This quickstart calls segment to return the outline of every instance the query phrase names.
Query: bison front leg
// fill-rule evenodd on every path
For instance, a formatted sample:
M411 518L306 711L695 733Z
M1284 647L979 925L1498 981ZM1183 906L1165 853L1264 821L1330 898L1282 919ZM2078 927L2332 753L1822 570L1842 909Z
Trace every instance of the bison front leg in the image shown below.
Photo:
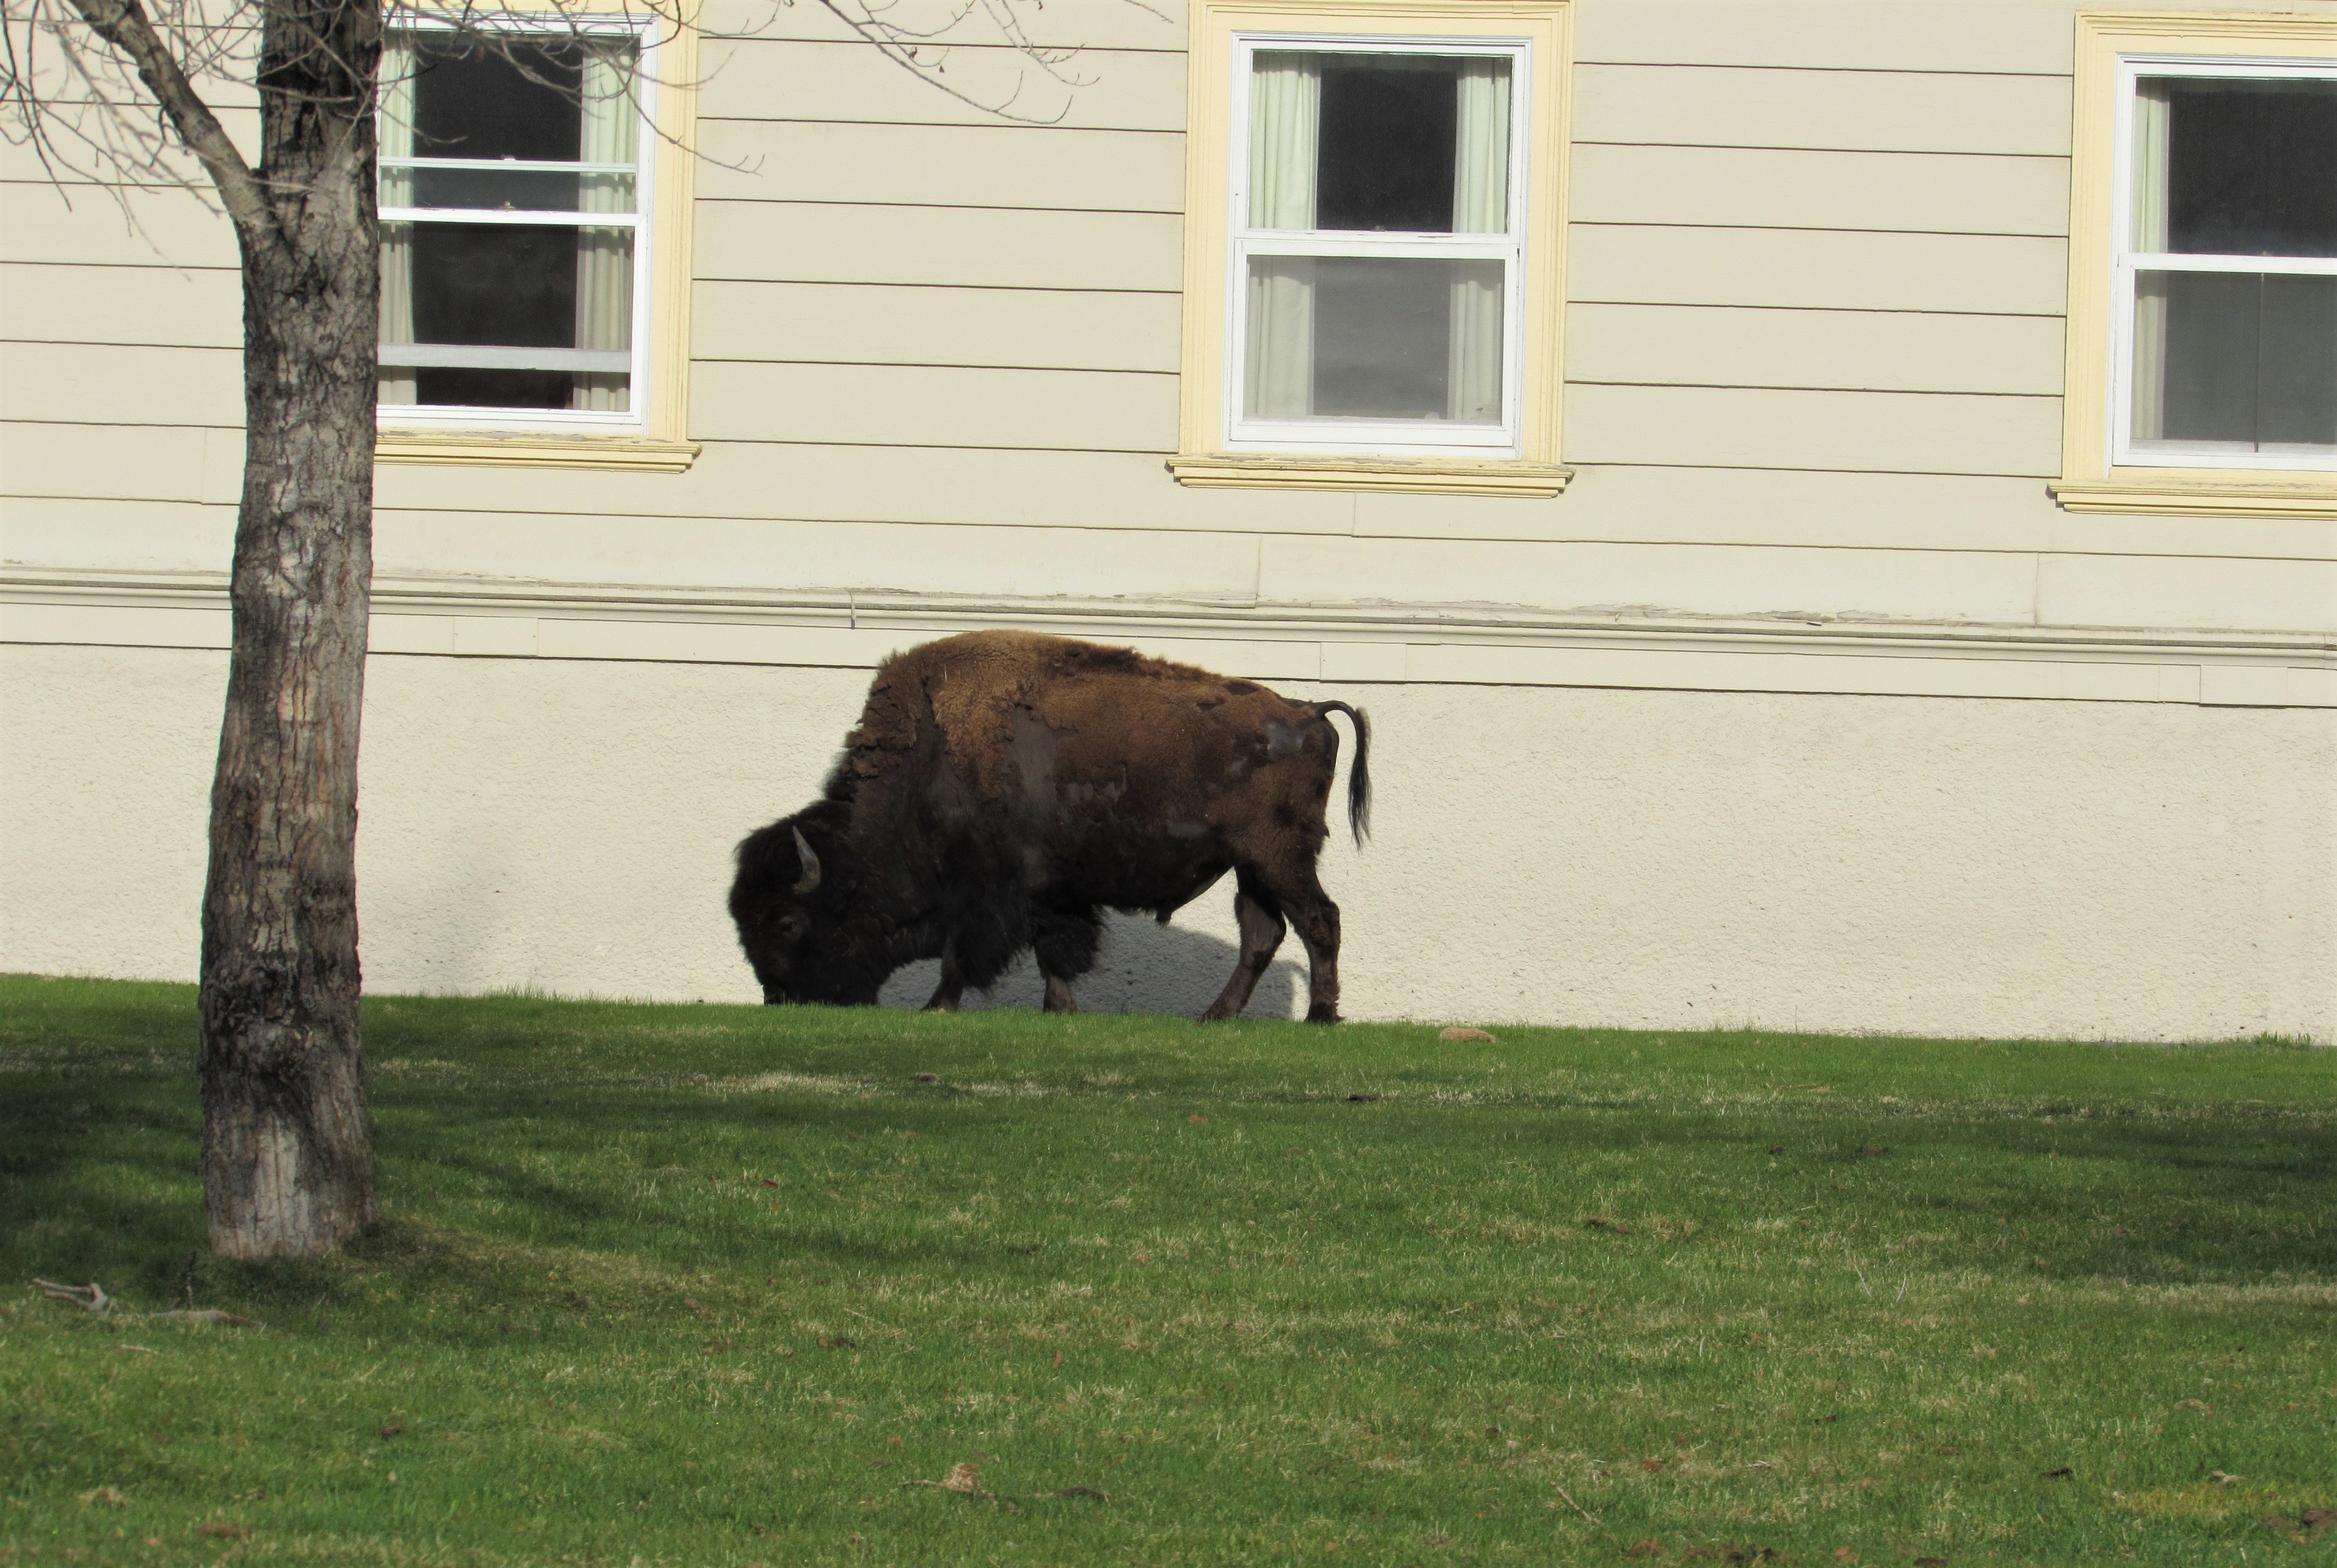
M1237 1017L1248 1004L1258 981L1286 933L1286 924L1276 909L1254 889L1245 873L1238 878L1236 906L1240 935L1240 950L1236 969L1220 995L1202 1015L1202 1021L1221 1021Z
M1051 1013L1076 1013L1078 1009L1070 983L1092 969L1100 940L1100 926L1093 910L1041 911L1035 921L1034 955L1045 983L1042 1010Z
M941 969L938 986L924 1008L927 1011L954 1012L960 1010L963 995L966 986L966 979L956 954L954 942L945 946L941 960Z

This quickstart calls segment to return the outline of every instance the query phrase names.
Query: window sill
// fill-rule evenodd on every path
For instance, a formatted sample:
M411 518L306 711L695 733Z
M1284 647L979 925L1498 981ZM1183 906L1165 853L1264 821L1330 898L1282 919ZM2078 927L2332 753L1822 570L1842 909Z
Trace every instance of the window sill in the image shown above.
M602 471L678 473L689 469L703 448L697 443L653 437L526 434L471 431L428 431L417 429L383 429L376 433L376 464L419 463L450 465L582 469Z
M2068 480L2048 482L2048 491L2064 510L2082 513L2256 517L2337 520L2337 481L2323 478L2287 482L2267 477L2199 479L2185 477L2123 477L2106 480Z
M1302 457L1281 454L1243 455L1220 453L1171 457L1165 465L1178 483L1192 487L1260 488L1431 493L1545 498L1560 494L1574 471L1562 466L1512 461L1476 461L1434 458Z

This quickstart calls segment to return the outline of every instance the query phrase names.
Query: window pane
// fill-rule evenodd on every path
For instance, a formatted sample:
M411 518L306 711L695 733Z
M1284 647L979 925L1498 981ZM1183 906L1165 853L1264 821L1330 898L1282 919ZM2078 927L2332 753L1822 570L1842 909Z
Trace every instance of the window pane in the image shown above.
M583 49L573 42L537 44L503 38L489 45L425 32L414 34L415 154L418 156L565 161L579 161Z
M619 173L584 175L547 171L511 171L490 169L412 169L403 171L403 189L410 191L409 206L542 211L633 211L635 176ZM385 202L390 191L386 179Z
M1497 426L1502 420L1503 264L1497 261L1366 258L1256 258L1251 263L1245 404L1248 417L1443 421Z
M574 347L578 230L565 227L429 223L412 226L414 342Z
M2226 444L2252 451L2316 454L2337 453L2337 278L2272 275L2146 271L2138 275L2135 344L2133 432L2137 443Z
M623 411L630 406L629 358L632 337L633 235L626 230L554 226L430 223L383 224L381 399L383 403ZM417 354L412 345L443 351Z
M1510 60L1261 50L1255 57L1251 110L1251 224L1264 228L1367 232L1495 233L1507 231L1511 67Z
M2154 192L2137 179L2137 248L2181 253L2337 257L2337 82L2323 80L2244 80L2146 76L2138 85L2137 173L2146 177L2154 164L2164 169L2163 215L2153 220ZM2147 230L2163 226L2163 238Z

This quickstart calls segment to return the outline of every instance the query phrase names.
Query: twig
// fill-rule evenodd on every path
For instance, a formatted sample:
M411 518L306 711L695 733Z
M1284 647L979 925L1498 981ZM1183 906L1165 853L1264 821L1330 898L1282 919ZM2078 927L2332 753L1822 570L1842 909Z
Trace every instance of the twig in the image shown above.
M34 1283L44 1298L72 1304L92 1313L103 1313L114 1304L100 1285L93 1281L85 1286L70 1286L35 1278Z
M1562 1499L1579 1514L1596 1526L1603 1528L1603 1524L1599 1519L1589 1514L1562 1487L1553 1483L1553 1488Z
M220 1310L192 1308L155 1312L114 1312L115 1320L170 1321L241 1328L261 1328L259 1321ZM95 1281L84 1286L73 1286L37 1279L33 1281L44 1297L76 1306L91 1313L109 1313L118 1304Z
M970 1496L985 1495L979 1483L977 1467L970 1463L961 1463L953 1466L947 1476L941 1480L908 1480L896 1483L896 1488L921 1487L942 1489Z
M229 1327L262 1327L259 1321L215 1309L199 1310L175 1310L152 1313L127 1315L145 1320L219 1325Z

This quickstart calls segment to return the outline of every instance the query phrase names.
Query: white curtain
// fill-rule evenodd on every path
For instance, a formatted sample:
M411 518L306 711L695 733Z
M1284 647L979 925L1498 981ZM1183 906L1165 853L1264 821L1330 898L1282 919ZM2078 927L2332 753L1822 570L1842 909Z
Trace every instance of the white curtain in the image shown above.
M630 350L633 309L633 230L611 228L587 228L578 230L575 345L580 349ZM639 109L635 101L634 45L629 39L591 44L583 63L581 88L582 128L579 160L587 163L634 163L638 157ZM636 209L636 180L634 174L589 173L580 176L580 211L623 212ZM630 408L630 376L622 373L580 373L571 404L575 409L622 412Z
M414 156L414 53L410 34L393 32L386 35L379 70L378 154L384 158ZM384 344L411 344L414 340L412 225L400 223L382 226L380 248L379 341ZM411 404L419 399L416 373L412 367L385 367L379 372L377 398L381 404ZM384 167L379 175L378 205L385 208L412 206L415 179L410 169Z
M2168 182L2171 82L2163 78L2143 78L2137 83L2132 154L2130 248L2144 252L2164 252L2169 243ZM2132 359L2131 435L2136 441L2163 438L2168 299L2165 272L2140 272L2137 276Z
M1505 233L1508 229L1508 179L1511 75L1507 59L1478 59L1462 62L1458 78L1452 229L1456 234ZM1499 424L1502 416L1503 278L1501 266L1456 265L1451 292L1446 417L1460 423Z
M1310 230L1315 224L1321 89L1320 63L1309 54L1257 54L1252 82L1250 139L1250 224L1257 228ZM1314 399L1314 262L1305 258L1260 258L1253 261L1248 285L1245 385L1247 413L1255 418L1299 418L1312 414Z

